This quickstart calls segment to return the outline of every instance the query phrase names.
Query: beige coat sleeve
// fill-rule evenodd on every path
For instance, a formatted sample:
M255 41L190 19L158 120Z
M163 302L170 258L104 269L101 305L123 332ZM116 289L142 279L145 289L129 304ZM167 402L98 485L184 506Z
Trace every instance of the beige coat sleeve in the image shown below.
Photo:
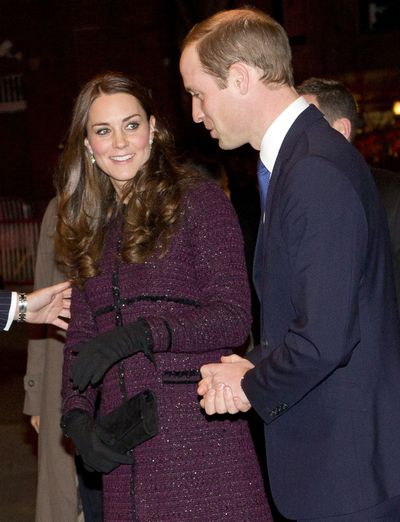
M24 380L25 397L23 411L26 415L41 415L43 374L45 370L46 360L46 350L48 346L49 339L59 339L62 343L63 339L61 332L52 327L40 326L32 328L32 338L28 344L28 353L26 374ZM56 267L54 256L54 246L53 239L56 220L56 211L57 207L56 200L54 197L50 202L46 210L42 221L36 259L34 285L35 289L51 285L59 282L65 279Z

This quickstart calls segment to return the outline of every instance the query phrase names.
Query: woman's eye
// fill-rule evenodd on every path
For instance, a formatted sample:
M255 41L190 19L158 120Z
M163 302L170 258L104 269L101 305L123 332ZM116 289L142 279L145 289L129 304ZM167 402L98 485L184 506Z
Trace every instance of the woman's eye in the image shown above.
M101 136L105 135L109 133L109 129L105 128L101 128L96 130L96 134Z
M134 130L138 128L139 126L139 122L133 121L135 122L132 122L128 123L127 128L129 130Z

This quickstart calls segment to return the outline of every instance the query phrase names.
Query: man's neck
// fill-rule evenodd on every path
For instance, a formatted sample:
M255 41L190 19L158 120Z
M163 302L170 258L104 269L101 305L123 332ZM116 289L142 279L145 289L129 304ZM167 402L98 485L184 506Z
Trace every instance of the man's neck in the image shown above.
M262 139L268 129L280 114L299 97L294 88L287 85L277 85L271 84L266 86L262 83L257 93L257 99L253 105L254 109L252 119L254 130L252 138L249 142L253 149L260 150Z

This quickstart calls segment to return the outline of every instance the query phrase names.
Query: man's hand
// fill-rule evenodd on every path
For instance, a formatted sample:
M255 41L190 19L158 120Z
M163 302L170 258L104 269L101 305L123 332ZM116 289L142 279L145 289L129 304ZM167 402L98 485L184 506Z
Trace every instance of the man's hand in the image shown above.
M68 322L64 320L70 317L70 301L71 293L70 282L66 281L52 286L37 290L31 293L27 294L27 304L26 321L30 323L47 323L66 330L68 327ZM14 319L18 319L18 306L16 312Z
M198 385L198 394L203 396L199 404L205 409L207 414L211 415L217 413L221 414L226 413L234 414L240 411L245 412L249 410L251 406L241 386L241 380L247 372L255 366L249 361L236 355L221 357L221 363L203 365L200 370L203 378Z

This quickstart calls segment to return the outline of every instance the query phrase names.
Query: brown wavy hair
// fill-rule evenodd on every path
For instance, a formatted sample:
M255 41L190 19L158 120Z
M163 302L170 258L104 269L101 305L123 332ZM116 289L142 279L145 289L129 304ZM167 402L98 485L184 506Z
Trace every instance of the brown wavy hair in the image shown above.
M58 218L55 239L57 261L68 277L81 287L87 279L98 274L98 262L102 249L108 224L116 212L122 212L122 201L128 201L123 211L124 218L121 257L126 262L144 262L154 253L160 256L166 255L169 240L177 223L180 212L180 204L184 188L196 179L196 175L191 174L176 161L172 137L161 120L155 113L149 91L132 78L121 73L107 72L93 78L84 85L76 99L67 140L60 160L55 179L58 197ZM96 164L92 164L84 144L89 110L94 100L101 94L127 93L135 97L143 108L148 119L153 115L157 118L150 158L124 187L123 196L119 199L109 178Z

